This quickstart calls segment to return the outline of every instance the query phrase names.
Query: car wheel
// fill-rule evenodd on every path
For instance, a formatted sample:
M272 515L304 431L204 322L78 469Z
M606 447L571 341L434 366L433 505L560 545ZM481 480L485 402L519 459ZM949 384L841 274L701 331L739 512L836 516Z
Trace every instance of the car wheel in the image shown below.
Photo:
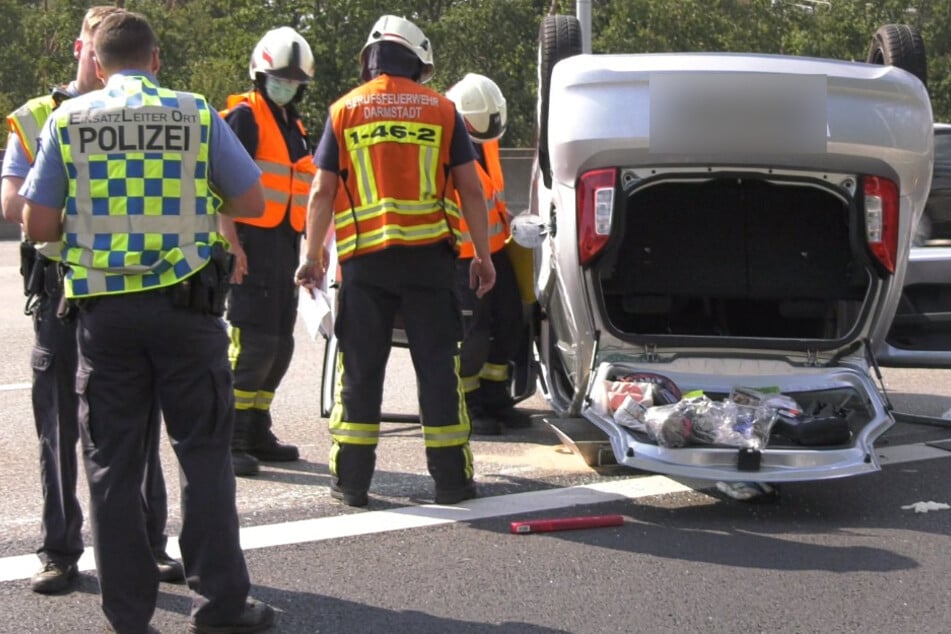
M538 80L539 89L538 102L538 132L537 136L539 163L546 187L551 187L551 172L547 144L547 130L551 73L555 64L565 58L580 54L582 50L582 37L580 23L576 17L568 15L546 15L541 23L539 33Z
M927 85L927 60L924 44L920 33L913 27L903 24L889 24L881 27L877 30L870 45L866 61L870 63L896 66L913 74L921 80L923 84Z

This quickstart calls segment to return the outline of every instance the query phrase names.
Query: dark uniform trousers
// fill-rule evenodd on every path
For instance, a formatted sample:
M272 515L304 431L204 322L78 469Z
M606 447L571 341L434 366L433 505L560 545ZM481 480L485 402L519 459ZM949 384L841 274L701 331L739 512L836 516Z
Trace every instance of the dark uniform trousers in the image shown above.
M455 253L445 244L422 247L398 247L352 258L342 263L342 280L335 330L339 343L340 382L335 406L343 422L380 424L385 369L392 345L392 332L397 314L401 315L417 380L420 415L423 428L467 424L468 417L462 405L458 371L459 344L462 336L461 316L454 286ZM375 442L371 445L334 442L330 467L340 487L346 490L366 491L369 487L375 463ZM472 477L472 462L468 439L463 439L457 446L426 447L427 467L438 489L452 490L463 487Z
M518 351L522 329L522 304L513 267L505 249L492 253L492 261L496 271L496 284L481 300L469 286L471 259L459 259L456 265L456 287L459 293L460 308L463 312L465 334L461 351L460 376L465 377L477 376L485 363L504 366L514 359ZM507 381L504 385L507 393L508 387Z
M76 323L70 319L60 319L57 315L63 291L56 262L38 256L36 266L41 267L42 287L33 314L35 340L31 361L33 372L32 400L35 424L40 447L40 467L43 492L42 545L37 553L43 560L65 565L75 563L84 551L82 532L83 515L77 496L78 459L76 449L80 434L76 388L77 356ZM148 449L148 465L142 489L142 503L146 518L149 542L154 554L164 553L166 549L167 494L159 457L159 413L156 409L152 418Z
M233 383L227 356L228 341L224 322L215 316L173 306L173 294L159 290L106 296L90 301L79 310L79 373L77 377L86 469L90 490L90 510L103 609L113 628L120 632L145 632L155 608L159 582L148 541L146 520L138 500L147 459L151 421L157 401L161 406L167 432L181 468L182 531L179 539L188 585L195 593L191 619L206 624L235 622L243 610L249 587L249 578L240 544L230 446L234 417Z
M289 221L287 213L280 225L273 228L262 228L237 222L238 237L249 261L249 271L242 283L231 285L227 318L232 327L230 352L236 390L249 394L265 393L273 397L289 367L294 349L293 333L297 315L298 289L293 280L299 260L301 234L293 229ZM260 406L237 409L236 433L250 447L268 444L266 436L272 425L268 401Z

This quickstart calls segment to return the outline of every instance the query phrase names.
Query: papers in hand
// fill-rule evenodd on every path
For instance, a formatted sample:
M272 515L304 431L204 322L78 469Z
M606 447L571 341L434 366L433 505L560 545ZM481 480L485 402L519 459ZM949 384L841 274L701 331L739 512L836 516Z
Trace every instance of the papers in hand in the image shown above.
M313 289L313 296L304 288L299 294L298 313L303 320L311 338L316 340L319 335L328 340L333 333L333 313L328 293L324 288L318 287Z

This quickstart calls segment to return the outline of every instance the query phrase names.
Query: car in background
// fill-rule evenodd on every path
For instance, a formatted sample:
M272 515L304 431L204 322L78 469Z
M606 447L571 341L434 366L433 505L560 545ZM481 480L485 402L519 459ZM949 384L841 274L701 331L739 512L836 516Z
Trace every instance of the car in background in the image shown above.
M887 335L876 348L876 359L884 366L944 368L948 367L948 352L951 348L951 293L948 262L951 258L951 124L934 123L934 162L929 195L914 236L901 298Z

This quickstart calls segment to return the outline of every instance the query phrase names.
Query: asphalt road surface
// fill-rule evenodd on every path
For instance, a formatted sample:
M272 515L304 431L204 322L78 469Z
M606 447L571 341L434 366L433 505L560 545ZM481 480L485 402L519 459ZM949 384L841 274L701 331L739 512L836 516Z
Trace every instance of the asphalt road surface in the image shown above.
M365 511L341 506L328 495L328 434L319 410L319 388L323 346L298 325L296 358L272 405L277 435L300 446L302 459L297 463L265 465L259 477L238 479L238 506L254 595L279 610L275 633L421 633L796 632L951 632L951 510L924 510L951 502L951 449L951 428L899 423L878 442L884 468L881 473L837 480L782 486L777 502L751 505L725 498L708 482L685 482L615 467L591 468L564 447L541 420L547 408L538 396L520 405L535 420L531 427L473 440L481 498L452 507L430 505L432 491L418 426L410 422L384 423L370 505ZM40 596L29 591L29 577L38 567L40 496L36 439L29 402L31 322L23 315L16 242L0 242L0 604L0 632L104 632L91 547L84 556L78 588L62 596ZM951 375L947 371L885 370L885 383L897 411L938 417L951 408ZM415 383L406 350L396 349L389 363L384 410L409 415L415 411ZM509 532L512 521L621 514L622 526L521 535ZM190 605L185 586L163 584L153 624L157 632L183 632ZM180 531L177 466L166 441L162 454L170 495L169 534ZM88 489L80 478L84 508Z

